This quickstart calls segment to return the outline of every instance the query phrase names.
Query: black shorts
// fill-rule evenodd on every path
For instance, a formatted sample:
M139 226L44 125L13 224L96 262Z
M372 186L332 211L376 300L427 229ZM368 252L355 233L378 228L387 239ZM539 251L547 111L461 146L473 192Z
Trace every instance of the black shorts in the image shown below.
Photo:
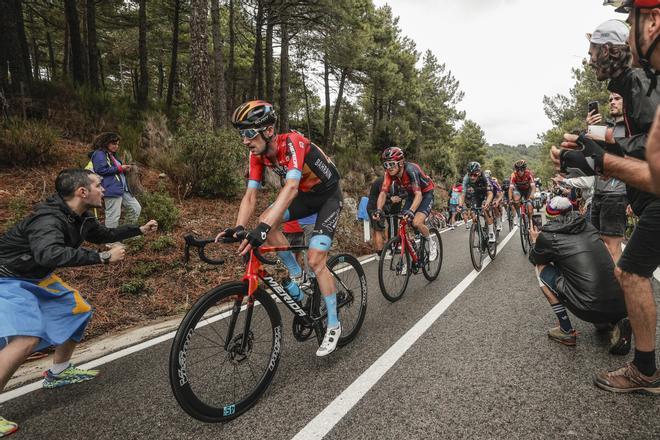
M424 213L427 217L430 213L432 208L434 198L433 191L429 191L422 194L422 200L415 213ZM403 211L410 209L414 198L414 194L410 195L410 193L404 204Z
M326 251L330 249L333 237L337 227L340 213L343 206L343 197L339 185L327 191L319 193L307 193L299 192L290 205L284 216L285 221L300 219L316 213L317 217L312 236L310 240L309 247Z
M618 262L618 267L623 271L643 277L650 278L660 263L660 199L656 199L648 204L640 217L631 237Z
M621 194L598 194L594 196L591 206L591 222L601 235L610 236L623 237L625 232L627 219L626 212L627 199L625 195Z

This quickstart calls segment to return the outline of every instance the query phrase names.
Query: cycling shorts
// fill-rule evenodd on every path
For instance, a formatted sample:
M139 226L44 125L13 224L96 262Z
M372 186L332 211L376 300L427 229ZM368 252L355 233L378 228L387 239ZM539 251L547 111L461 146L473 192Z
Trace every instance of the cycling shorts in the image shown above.
M525 190L527 191L521 190L520 190L514 187L513 192L514 197L522 197L526 202L531 203L530 196L531 189Z
M339 216L343 206L343 197L339 184L327 191L318 193L299 192L290 205L288 209L285 213L285 221L300 219L316 213L317 217L309 244L310 248L326 251L330 249L335 232L338 224Z
M635 274L642 277L650 278L660 263L660 226L660 200L655 200L648 204L642 213L630 239L621 256L618 262L618 267L626 272Z
M422 200L415 213L423 213L427 216L430 214L434 200L433 191L429 191L422 194ZM410 209L415 195L410 195L406 200L403 209L403 211Z

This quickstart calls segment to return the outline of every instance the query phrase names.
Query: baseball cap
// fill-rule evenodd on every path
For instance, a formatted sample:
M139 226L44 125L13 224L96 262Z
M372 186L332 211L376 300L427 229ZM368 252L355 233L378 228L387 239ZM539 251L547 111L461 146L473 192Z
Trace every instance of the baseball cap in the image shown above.
M546 213L547 217L552 218L565 214L572 210L572 205L569 199L565 197L561 196L554 196L546 205Z
M610 43L614 45L623 45L627 44L629 29L627 25L622 21L612 19L605 22L598 26L592 34L587 34L587 37L591 43L601 45L606 43Z

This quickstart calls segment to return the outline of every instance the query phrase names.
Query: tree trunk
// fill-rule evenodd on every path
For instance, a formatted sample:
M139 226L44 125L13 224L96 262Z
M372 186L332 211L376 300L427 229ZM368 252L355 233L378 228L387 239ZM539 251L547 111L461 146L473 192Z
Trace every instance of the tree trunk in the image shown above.
M63 58L62 72L65 79L68 75L69 71L70 55L70 37L69 26L68 22L65 17L64 39Z
M21 92L21 82L27 87L30 83L32 76L29 59L26 64L21 46L21 31L22 11L20 1L14 0L10 1L0 1L0 29L2 29L2 35L0 38L0 62L2 62L0 77L2 87L15 93Z
M327 55L324 55L323 64L324 62L324 73L323 77L324 81L325 103L324 118L324 126L323 137L324 145L327 149L329 147L328 143L329 139L330 123L330 97L329 74L329 68L327 59Z
M147 19L146 6L147 0L140 0L139 5L139 79L137 103L140 109L146 109L147 105L149 86L148 63L147 32Z
M219 0L211 0L212 31L214 63L213 82L213 94L214 126L217 128L226 128L227 124L227 102L225 81L224 72L224 63L222 50L223 46L220 29L220 17Z
M36 39L34 30L31 34L32 63L33 74L34 80L40 80L40 59L39 46ZM32 28L34 29L35 23L33 14L31 8L28 13L29 21Z
M311 123L309 95L308 90L306 84L304 68L304 63L301 63L301 76L302 80L303 90L305 101L306 116L307 128L307 134L306 132L307 137L311 137Z
M172 104L176 80L177 72L178 44L179 46L179 28L180 0L174 0L174 12L172 38L172 46L170 68L166 101L166 109L170 109Z
M332 151L334 142L334 138L339 118L341 104L343 97L345 82L348 72L348 68L342 68L340 76L340 80L337 98L333 111L333 114L327 147Z
M88 76L91 87L95 90L99 90L100 86L99 79L99 52L97 44L96 19L96 0L87 0L87 42L89 66Z
M235 33L235 15L234 0L229 0L229 55L228 78L230 86L229 101L229 109L233 112L236 105L236 91L235 68L235 42L236 38Z
M82 60L85 83L89 83L89 56L87 43L88 39L87 16L87 10L85 2L83 2L83 10L81 15L82 17L81 30L82 34L81 45Z
M26 77L26 86L29 87L32 81L31 70L30 54L28 42L25 30L22 5L22 0L14 0L16 7L16 21L19 35L19 39L21 54L21 56L25 71L28 73Z
M46 35L47 44L48 48L49 62L50 69L49 80L53 80L57 76L54 52L51 36L49 32L47 32Z
M266 30L266 39L265 62L265 80L266 84L265 99L270 102L273 102L274 94L274 88L273 43L274 17L273 7L272 9L272 2L268 9Z
M164 73L164 69L163 62L159 60L158 65L158 78L157 91L158 99L162 101L163 93Z
M287 19L283 17L283 21L281 25L281 42L280 65L280 89L279 106L280 114L279 118L280 124L280 132L289 132L288 108L287 104L289 84L289 45L288 26Z
M74 84L79 85L84 83L84 75L82 55L82 45L80 32L80 28L76 4L76 0L64 0L65 12L69 30L69 36L71 52L71 57L72 77Z
M255 41L253 63L251 77L251 97L258 99L263 99L264 92L263 79L263 47L262 43L263 39L262 33L263 23L263 0L257 0L257 11L255 23Z
M199 123L205 128L212 128L213 114L210 96L208 42L207 26L208 14L208 5L207 0L191 0L190 31L190 77L195 79L190 84L191 105L193 116L193 120Z

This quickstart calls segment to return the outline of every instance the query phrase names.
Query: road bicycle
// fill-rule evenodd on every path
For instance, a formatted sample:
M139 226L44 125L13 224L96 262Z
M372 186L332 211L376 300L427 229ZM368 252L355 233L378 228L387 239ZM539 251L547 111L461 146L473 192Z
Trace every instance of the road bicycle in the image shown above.
M474 215L474 220L470 229L469 237L470 251L470 255L473 266L475 270L480 271L483 266L483 261L486 255L490 256L491 260L496 257L497 249L497 242L498 234L496 231L496 241L492 243L489 243L488 238L488 228L487 221L483 212L483 207L473 206Z
M527 212L526 208L527 200L521 199L517 212L519 220L519 229L523 253L527 254L530 247L530 241L529 230L530 226Z
M510 201L506 201L505 204L505 212L507 217L509 229L509 231L512 231L514 227L514 210L512 206L512 202Z
M174 396L182 409L192 417L205 422L226 422L239 416L252 407L269 386L278 367L283 344L282 337L283 329L282 318L274 297L280 300L293 315L292 331L296 340L305 341L314 334L320 346L324 337L327 320L325 305L315 278L310 278L310 286L303 302L296 302L286 291L262 266L278 264L277 260L268 259L262 254L279 251L304 251L308 246L263 246L250 251L244 259L246 269L241 281L227 282L219 285L200 297L186 314L177 331L171 348L169 360L169 379ZM337 309L343 331L337 345L344 346L356 337L364 320L367 304L367 281L361 264L351 254L339 254L330 257L327 266L337 285ZM200 259L209 264L223 264L224 260L207 257L205 249L214 239L199 239L188 233L185 237L184 261L188 259L191 248L197 248ZM231 237L222 239L222 243L234 243L243 240Z
M424 239L418 231L413 234L407 229L408 219L398 215L400 219L397 235L388 240L380 254L378 273L379 286L384 297L391 302L398 301L404 294L411 274L417 274L421 269L427 281L432 281L437 278L441 269L443 256L443 247L440 232L435 228L430 228L429 240ZM436 243L437 255L431 262L429 253L430 239Z

